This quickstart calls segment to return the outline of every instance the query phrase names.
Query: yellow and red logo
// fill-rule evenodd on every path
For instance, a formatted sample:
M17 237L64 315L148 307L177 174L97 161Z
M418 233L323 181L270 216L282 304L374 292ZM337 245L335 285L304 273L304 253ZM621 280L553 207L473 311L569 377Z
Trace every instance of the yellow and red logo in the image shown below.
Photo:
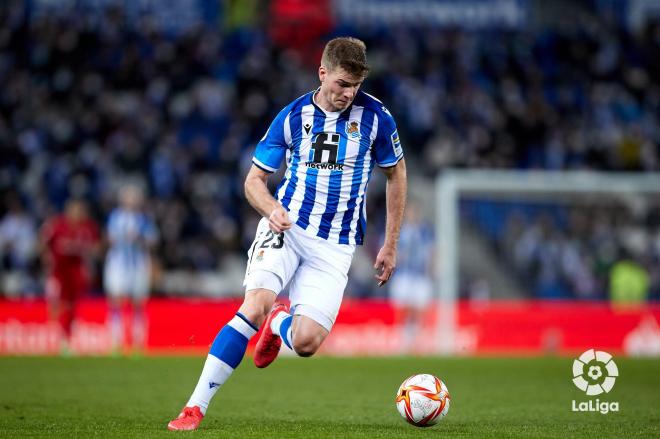
M347 134L349 138L358 139L360 138L359 122L354 120L350 121L346 124L346 134Z

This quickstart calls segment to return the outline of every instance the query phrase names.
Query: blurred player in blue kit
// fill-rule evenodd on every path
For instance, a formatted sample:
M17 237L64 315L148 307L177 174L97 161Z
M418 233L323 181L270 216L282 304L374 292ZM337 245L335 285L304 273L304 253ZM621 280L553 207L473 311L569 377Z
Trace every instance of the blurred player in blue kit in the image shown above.
M375 260L376 280L380 286L388 281L396 265L397 245L406 197L406 171L402 148L393 117L379 100L359 90L368 72L365 44L353 38L335 38L326 45L318 72L321 84L319 88L300 97L281 110L256 148L252 166L245 180L245 190L248 201L263 217L258 225L255 239L248 253L248 261L244 284L246 292L244 301L236 314L219 332L211 347L197 385L180 415L167 425L170 430L197 430L213 396L241 362L249 340L265 324L255 350L254 361L257 367L265 367L275 360L283 342L301 357L311 356L317 351L331 330L340 307L355 246L362 244L366 225L366 191L374 165L379 165L387 179L387 213L385 241ZM285 159L287 164L286 172L273 197L267 187L268 176L278 170ZM288 288L291 310L276 302L277 294Z
M424 221L421 206L416 200L411 200L408 204L400 234L397 271L389 284L390 297L393 303L397 305L402 323L402 336L401 351L406 352L412 352L419 346L415 346L422 326L424 315L432 299L433 287L434 246L435 242L432 225Z
M146 319L144 307L150 290L151 266L150 251L158 241L158 231L151 218L142 211L143 195L139 187L132 185L126 185L119 191L119 206L111 212L107 225L107 234L110 246L106 258L104 272L104 284L109 303L110 330L114 351L120 350L124 343L124 329L122 315L122 302L129 297L133 309L131 336L133 347L138 350L143 349L146 341Z

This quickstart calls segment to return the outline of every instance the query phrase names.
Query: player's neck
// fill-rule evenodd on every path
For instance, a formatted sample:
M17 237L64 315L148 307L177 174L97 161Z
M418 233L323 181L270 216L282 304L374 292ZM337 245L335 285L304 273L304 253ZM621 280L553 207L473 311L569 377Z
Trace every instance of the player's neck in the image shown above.
M313 102L319 107L323 110L330 113L337 113L343 110L336 108L330 104L330 102L322 96L320 87L314 93L312 97Z

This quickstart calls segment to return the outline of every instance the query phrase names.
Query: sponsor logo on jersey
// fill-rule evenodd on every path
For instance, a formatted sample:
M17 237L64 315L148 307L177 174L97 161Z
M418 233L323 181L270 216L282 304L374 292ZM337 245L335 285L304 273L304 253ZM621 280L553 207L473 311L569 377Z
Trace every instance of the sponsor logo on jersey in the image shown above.
M325 162L321 163L311 162L305 162L305 165L310 168L314 169L325 170L334 170L343 171L344 169L344 164L331 163Z
M311 148L313 152L312 159L304 163L309 168L323 170L332 170L343 171L344 165L340 163L337 163L338 150L341 137L339 133L330 133L322 132L315 136L311 144Z

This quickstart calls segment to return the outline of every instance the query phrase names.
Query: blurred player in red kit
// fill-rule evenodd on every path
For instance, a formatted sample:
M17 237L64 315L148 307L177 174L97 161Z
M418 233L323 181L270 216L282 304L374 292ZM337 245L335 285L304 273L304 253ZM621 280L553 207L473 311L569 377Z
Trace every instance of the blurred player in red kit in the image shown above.
M63 213L46 221L42 228L41 235L45 268L47 273L46 292L51 318L58 320L62 330L62 336L61 347L63 352L68 351L71 334L72 324L75 318L75 307L77 299L88 290L89 282L88 264L98 253L100 240L99 235L99 227L88 215L87 208L84 202L80 200L68 200Z

